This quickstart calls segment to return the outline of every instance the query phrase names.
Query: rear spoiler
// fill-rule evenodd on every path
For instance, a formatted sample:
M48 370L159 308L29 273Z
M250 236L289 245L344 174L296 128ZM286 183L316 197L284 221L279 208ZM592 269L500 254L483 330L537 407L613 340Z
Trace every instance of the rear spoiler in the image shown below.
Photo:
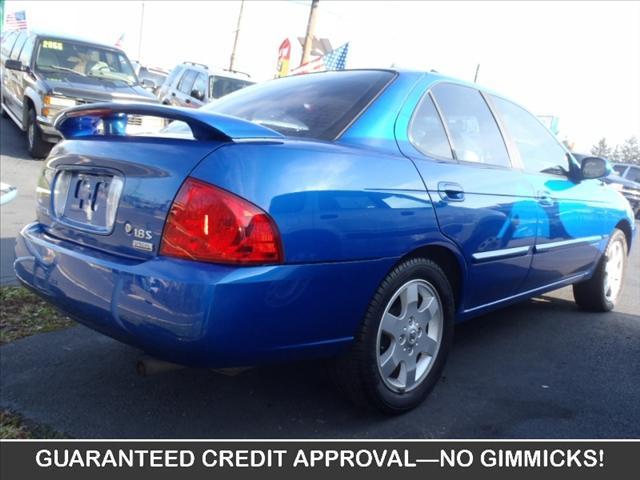
M185 122L192 131L194 137L198 140L208 140L229 141L259 138L278 139L283 137L280 133L252 122L234 117L201 110L184 108L155 104L129 103L93 103L80 106L73 107L63 111L56 119L54 123L55 127L65 139L76 139L89 136L100 135L110 135L121 136L126 135L125 130L128 115L150 116Z

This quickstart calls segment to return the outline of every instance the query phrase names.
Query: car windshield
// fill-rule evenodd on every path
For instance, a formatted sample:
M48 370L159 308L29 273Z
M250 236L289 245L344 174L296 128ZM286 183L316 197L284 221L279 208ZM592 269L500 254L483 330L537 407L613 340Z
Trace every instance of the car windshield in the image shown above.
M120 52L88 44L78 43L71 41L55 39L46 39L41 42L37 55L35 65L35 69L46 74L57 73L63 73L81 77L123 82L129 85L134 85L139 82L126 56Z
M203 110L234 116L266 126L286 135L326 140L333 140L353 121L368 104L394 77L393 72L383 71L361 71L329 72L289 77L270 81L239 90L204 107Z
M234 78L212 75L209 79L209 84L210 98L215 99L219 98L253 84L254 82Z

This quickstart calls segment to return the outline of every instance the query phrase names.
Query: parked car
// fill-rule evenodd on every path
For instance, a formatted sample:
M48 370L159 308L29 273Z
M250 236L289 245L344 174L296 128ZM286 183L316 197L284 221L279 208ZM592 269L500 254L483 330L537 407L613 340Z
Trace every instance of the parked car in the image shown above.
M613 169L619 176L640 185L640 166L636 165L632 165L623 163L613 163Z
M34 31L29 32L22 30L9 33L2 41L1 52L2 98L2 113L8 116L27 134L27 149L34 158L45 157L52 144L59 140L60 136L53 126L54 117L63 109L80 104L110 101L158 103L155 97L141 86L124 52L113 47L92 43L69 37ZM134 124L139 120L130 119Z
M629 202L634 213L635 218L640 218L640 167L632 165L620 163L614 163L612 173L603 179L605 183L609 184L613 188L619 191ZM579 161L588 155L579 154L573 154Z
M162 86L157 93L158 97L163 104L196 108L235 91L254 84L248 75L237 72L214 70L205 65L192 62L184 62L174 68Z
M165 82L169 72L159 68L141 65L138 61L133 61L132 65L136 74L137 75L142 86L156 95L159 89L163 84Z
M502 96L438 74L387 70L354 70L287 77L240 90L196 111L159 105L107 104L69 108L55 122L65 139L53 149L38 185L37 221L25 227L17 238L15 270L18 280L80 322L164 360L187 365L221 368L334 356L334 378L355 402L395 414L417 406L438 380L452 343L453 324L570 284L579 307L602 312L612 310L619 299L635 225L627 200L599 180L608 174L607 161L589 156L578 163L533 115ZM153 115L175 120L165 130L147 138L121 136L122 115Z

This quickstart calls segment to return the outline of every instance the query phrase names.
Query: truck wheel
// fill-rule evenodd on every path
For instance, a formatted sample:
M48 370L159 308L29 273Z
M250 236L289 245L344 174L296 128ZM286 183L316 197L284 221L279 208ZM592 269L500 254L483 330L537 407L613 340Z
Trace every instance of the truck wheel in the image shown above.
M620 296L622 289L627 257L627 243L625 234L620 230L615 228L606 249L599 262L593 275L590 279L573 285L574 298L578 306L584 309L599 312L606 312L612 310Z
M35 110L31 107L28 112L27 121L27 129L26 133L27 141L27 149L32 157L38 159L46 157L51 149L51 145L42 138L42 133L37 123Z
M333 375L339 387L357 406L368 407L373 406L385 413L398 414L414 408L424 400L439 378L450 348L453 333L454 299L451 287L442 269L434 262L425 258L409 259L397 266L383 281L370 304L359 332L349 353L335 361Z

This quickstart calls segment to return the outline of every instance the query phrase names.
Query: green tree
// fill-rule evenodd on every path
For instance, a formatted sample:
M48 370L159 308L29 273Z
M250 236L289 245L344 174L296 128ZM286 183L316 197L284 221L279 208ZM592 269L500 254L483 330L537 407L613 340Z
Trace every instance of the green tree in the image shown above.
M620 161L625 163L640 164L640 145L637 137L633 136L625 140L620 147Z
M602 137L597 144L593 145L591 149L591 154L597 157L608 158L610 157L612 152L611 149L607 143L606 138Z
M616 162L620 162L621 158L620 145L616 145L614 149L612 150L610 155L609 160Z

